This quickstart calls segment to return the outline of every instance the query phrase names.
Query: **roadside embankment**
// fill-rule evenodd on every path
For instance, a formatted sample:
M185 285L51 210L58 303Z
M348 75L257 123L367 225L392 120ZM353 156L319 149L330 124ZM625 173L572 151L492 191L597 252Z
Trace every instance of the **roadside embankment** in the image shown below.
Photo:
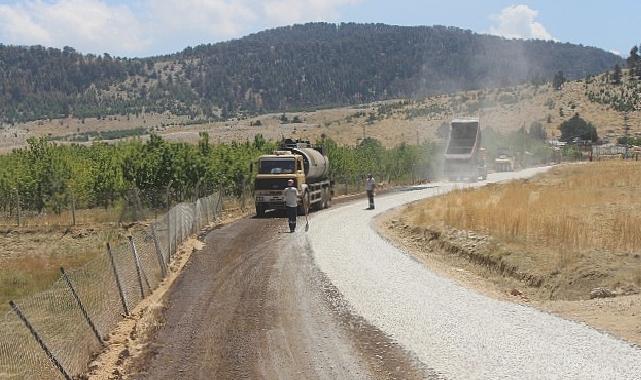
M381 216L377 222L383 236L411 253L433 270L439 271L487 294L500 298L534 305L567 318L578 320L641 345L641 322L637 319L641 311L641 217L641 200L635 196L641 189L641 179L637 174L641 167L638 163L604 162L587 165L573 165L554 168L538 177L501 184L491 184L481 188L457 190L442 196L415 202Z

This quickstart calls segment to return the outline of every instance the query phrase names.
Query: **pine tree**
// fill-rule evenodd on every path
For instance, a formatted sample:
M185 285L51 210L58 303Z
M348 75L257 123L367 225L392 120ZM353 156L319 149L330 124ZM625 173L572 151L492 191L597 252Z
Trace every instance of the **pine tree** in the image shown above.
M563 71L558 71L553 80L553 85L554 89L559 90L560 90L562 86L565 81L566 80L564 76Z
M596 128L593 124L581 118L577 112L572 118L563 122L560 126L561 136L560 140L566 142L570 142L577 138L581 140L594 142L598 141L598 136Z
M631 76L641 76L641 58L639 55L639 47L633 46L627 59L628 69L629 67Z
M622 70L620 66L617 63L614 68L614 72L612 78L612 84L616 85L620 85L621 83L622 74Z

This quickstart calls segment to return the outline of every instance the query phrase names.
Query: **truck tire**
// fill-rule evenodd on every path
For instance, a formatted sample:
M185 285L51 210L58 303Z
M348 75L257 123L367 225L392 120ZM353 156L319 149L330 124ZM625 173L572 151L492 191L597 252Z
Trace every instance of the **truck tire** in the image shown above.
M329 187L325 189L326 193L326 201L325 208L327 208L331 207L332 190Z
M259 218L264 218L265 216L265 207L261 204L257 203L256 206L256 217Z
M326 193L325 188L322 188L321 191L321 200L320 200L318 209L321 210L326 208Z

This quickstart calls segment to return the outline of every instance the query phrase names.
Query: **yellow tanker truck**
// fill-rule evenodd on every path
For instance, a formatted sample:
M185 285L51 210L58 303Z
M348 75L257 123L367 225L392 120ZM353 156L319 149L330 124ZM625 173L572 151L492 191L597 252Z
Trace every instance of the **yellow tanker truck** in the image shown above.
M332 195L332 186L329 176L329 161L322 146L312 146L309 141L287 139L282 141L279 149L271 154L259 156L257 167L257 172L254 183L256 213L257 217L263 217L268 209L285 209L284 198L282 191L287 186L288 179L293 179L299 193L298 204L299 214L304 215L311 209L322 209L330 206Z

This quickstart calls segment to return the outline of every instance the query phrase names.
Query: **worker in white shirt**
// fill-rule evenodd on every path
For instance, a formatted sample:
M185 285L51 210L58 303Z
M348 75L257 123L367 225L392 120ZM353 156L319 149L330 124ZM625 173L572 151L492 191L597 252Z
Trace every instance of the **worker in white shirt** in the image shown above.
M372 175L373 174L368 174L367 177L365 185L366 185L366 191L368 198L369 202L369 206L368 209L372 210L375 208L374 203L374 194L376 187L376 182Z
M294 184L294 179L289 179L287 183L287 187L283 190L283 194L285 199L285 203L289 226L290 232L294 232L296 227L297 209L298 204L297 203L298 195L298 191Z

